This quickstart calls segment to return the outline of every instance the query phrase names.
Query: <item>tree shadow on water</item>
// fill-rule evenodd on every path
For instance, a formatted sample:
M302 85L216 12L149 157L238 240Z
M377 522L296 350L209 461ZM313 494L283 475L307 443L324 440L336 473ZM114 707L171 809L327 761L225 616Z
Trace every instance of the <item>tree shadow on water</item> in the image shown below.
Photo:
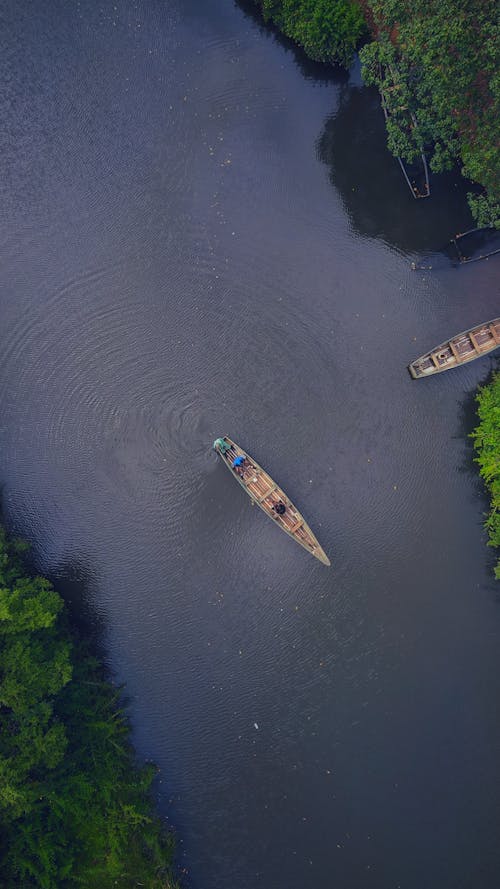
M88 647L103 663L106 659L106 628L104 614L97 610L93 591L97 581L95 574L81 563L75 562L62 564L49 574L48 578L63 599L66 607L67 618L74 638L84 641Z
M442 249L456 232L472 227L472 219L466 198L468 187L458 172L431 176L431 197L415 200L410 193L398 163L387 148L385 123L378 91L372 88L360 87L351 82L340 89L338 112L327 119L317 145L318 158L328 167L330 181L339 192L354 230L364 237L376 238L404 252L415 253L437 251Z
M3 496L3 489L0 488L0 522L11 539L21 539L29 545L22 555L22 560L27 573L32 576L43 576L47 578L64 601L65 609L60 618L68 626L72 639L76 644L83 643L86 649L99 659L107 676L109 669L106 662L106 630L105 615L97 609L94 592L98 581L96 572L79 560L63 562L51 571L41 571L34 551L27 535L23 533L23 527L13 527L8 517Z

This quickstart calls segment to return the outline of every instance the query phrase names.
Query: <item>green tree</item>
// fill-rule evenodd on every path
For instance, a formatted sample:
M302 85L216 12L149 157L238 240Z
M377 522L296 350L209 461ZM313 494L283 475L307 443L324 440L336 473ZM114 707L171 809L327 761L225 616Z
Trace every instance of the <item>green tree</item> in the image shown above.
M366 27L361 6L352 0L256 0L261 7L265 20L273 22L289 37L301 46L312 59L333 64L337 63L348 67L352 60L353 54L362 37L366 34Z
M149 790L156 771L152 765L138 769L130 742L128 722L121 701L123 693L108 682L102 666L81 641L72 642L62 599L45 578L27 576L20 558L25 548L20 542L9 541L0 525L0 881L6 889L13 887L52 889L98 886L103 888L144 886L153 889L173 887L171 872L172 840L164 831L153 809Z
M485 523L489 538L489 546L500 547L500 373L496 373L490 384L480 389L477 398L479 423L472 435L477 454L476 461L480 467L480 473L485 482L491 498L491 508ZM500 559L495 569L495 576L500 580Z

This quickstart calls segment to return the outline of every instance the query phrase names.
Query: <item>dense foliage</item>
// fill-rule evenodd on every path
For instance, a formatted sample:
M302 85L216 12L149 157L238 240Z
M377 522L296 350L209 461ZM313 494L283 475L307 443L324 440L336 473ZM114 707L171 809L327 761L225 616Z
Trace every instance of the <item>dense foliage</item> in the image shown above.
M393 154L409 163L415 160L425 147L420 128L416 124L415 112L418 107L408 85L410 80L408 66L400 59L392 43L381 35L379 39L364 47L360 53L363 64L363 78L366 84L378 86L383 104L387 112L386 125L389 149Z
M474 443L477 453L476 460L480 466L480 473L486 483L491 499L491 509L485 524L489 535L489 545L500 548L500 373L497 373L490 384L480 389L477 399L478 407L479 424L473 434ZM500 579L500 558L495 569L496 578Z
M470 196L471 208L479 224L500 224L500 70L499 66L500 24L497 0L368 0L373 21L375 43L363 48L360 53L367 82L376 83L384 90L391 90L402 100L400 104L414 112L418 124L411 148L407 137L402 140L406 153L415 155L422 144L431 151L430 166L436 173L448 169L461 161L463 174L484 187L484 194ZM396 154L399 140L393 138L390 147Z
M172 887L169 876L171 844L151 810L149 789L154 773L153 767L139 769L135 766L127 721L119 702L120 694L104 677L101 665L77 642L71 643L62 599L45 578L27 576L20 560L24 545L9 541L0 525L0 885L6 889L17 888L65 889L71 887L148 887L154 889Z
M254 0L261 7L265 19L273 22L288 36L302 46L312 59L349 65L354 51L370 32L373 41L360 50L365 81L377 85L383 93L387 107L388 145L394 154L409 162L416 159L423 147L429 154L431 170L439 172L461 163L463 175L482 187L480 193L468 196L477 225L500 225L500 24L498 0L361 0L357 3L352 0Z
M338 63L347 67L352 60L353 53L366 30L363 13L359 4L350 0L255 0L261 7L266 21L271 21L278 26L283 33L304 48L307 54L314 60L332 63Z

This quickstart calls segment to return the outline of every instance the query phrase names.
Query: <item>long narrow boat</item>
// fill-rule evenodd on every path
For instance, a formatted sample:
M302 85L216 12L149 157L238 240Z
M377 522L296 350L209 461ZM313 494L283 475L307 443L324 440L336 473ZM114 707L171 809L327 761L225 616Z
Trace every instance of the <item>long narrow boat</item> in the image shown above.
M500 253L500 232L492 226L486 226L484 227L472 229L462 233L457 234L449 243L455 248L460 263L464 264L490 258L495 255Z
M415 199L422 199L430 196L430 184L428 167L426 157L423 151L420 151L418 161L417 159L412 163L405 162L400 156L396 156L405 180L412 195ZM379 90L381 100L381 104L386 124L393 115L390 109L384 89L380 85ZM415 116L413 112L406 109L399 109L404 111L408 118L406 128L409 132L418 130L418 124ZM397 88L396 79L396 75L392 67L388 66L395 85L391 89ZM379 66L379 77L381 84L383 80L382 66Z
M500 346L500 317L472 328L455 336L414 361L408 366L411 376L416 379L444 371L462 365L491 352Z
M214 448L230 471L251 498L275 523L298 543L328 567L331 563L312 531L301 514L279 486L262 468L258 463L228 437L224 436L214 442ZM243 464L239 467L241 474L233 467L234 460L238 457L245 457ZM280 509L284 506L285 510L282 514L274 508L281 504Z

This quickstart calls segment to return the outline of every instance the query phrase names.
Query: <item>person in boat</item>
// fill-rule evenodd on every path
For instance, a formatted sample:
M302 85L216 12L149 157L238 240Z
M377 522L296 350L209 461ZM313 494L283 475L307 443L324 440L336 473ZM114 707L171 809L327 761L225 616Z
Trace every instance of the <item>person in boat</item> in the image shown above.
M239 476L242 477L244 476L245 468L245 463L246 457L243 455L239 455L233 460L232 467Z
M223 438L218 438L213 442L213 447L215 450L220 452L223 457L227 451L231 449L231 445L226 442Z
M283 515L286 511L286 507L282 500L280 500L273 506L273 510L279 515Z

